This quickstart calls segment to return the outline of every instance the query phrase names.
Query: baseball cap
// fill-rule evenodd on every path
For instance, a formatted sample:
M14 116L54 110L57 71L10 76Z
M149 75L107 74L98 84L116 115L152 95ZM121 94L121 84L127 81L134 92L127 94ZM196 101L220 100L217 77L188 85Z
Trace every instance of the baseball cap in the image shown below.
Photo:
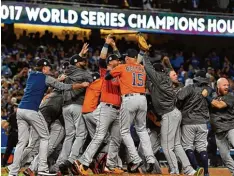
M93 82L94 81L100 78L100 74L97 72L96 72L92 73Z
M195 74L195 78L194 76L193 80L201 82L205 82L208 83L209 82L209 78L206 77L206 72L202 70L200 70Z
M37 67L41 67L46 66L52 67L49 61L45 59L39 59L36 64Z
M69 61L67 61L62 64L62 69L67 69L70 64Z
M70 59L70 64L73 65L74 65L79 62L83 62L87 60L84 58L83 58L77 54L75 55L73 55Z
M112 54L108 56L107 61L107 65L110 61L115 60L119 60L118 56L116 54Z
M128 49L125 54L122 55L126 56L137 59L138 54L137 50L133 49Z

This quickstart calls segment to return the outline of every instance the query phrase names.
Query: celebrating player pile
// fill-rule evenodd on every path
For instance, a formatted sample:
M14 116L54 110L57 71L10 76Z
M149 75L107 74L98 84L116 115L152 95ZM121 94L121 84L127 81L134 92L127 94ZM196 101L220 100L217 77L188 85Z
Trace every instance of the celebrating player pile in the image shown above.
M17 117L19 141L16 147L13 164L8 167L9 175L17 175L20 168L24 166L29 155L34 158L30 165L23 173L28 176L39 175L67 175L71 173L75 175L89 175L91 171L95 174L107 173L112 174L121 174L125 172L123 165L127 163L128 172L162 173L159 164L155 155L161 146L169 167L169 174L174 175L184 174L192 176L209 176L207 148L207 122L211 119L211 124L216 133L217 145L225 165L234 176L234 162L229 153L229 141L234 147L234 96L228 93L229 84L225 78L219 79L217 92L213 91L208 85L205 72L198 71L194 80L194 84L184 87L178 82L178 78L167 57L152 60L147 55L151 47L140 33L136 37L140 51L131 48L127 49L125 54L120 54L113 38L112 33L106 37L104 45L101 51L99 62L99 73L90 73L87 69L87 58L84 57L88 50L88 44L85 43L80 53L71 57L69 63L65 62L62 68L64 73L57 80L49 76L51 64L45 59L38 60L35 71L31 71L28 78L24 95L17 110ZM195 155L195 149L199 154L202 168L198 165ZM48 87L54 88L51 94L44 95ZM136 144L135 135L139 136L140 144ZM48 161L52 156L53 162L48 167ZM113 53L108 55L108 48L112 48ZM182 164L182 170L179 170L178 164ZM57 151L56 158L51 154ZM133 135L135 130L137 134Z

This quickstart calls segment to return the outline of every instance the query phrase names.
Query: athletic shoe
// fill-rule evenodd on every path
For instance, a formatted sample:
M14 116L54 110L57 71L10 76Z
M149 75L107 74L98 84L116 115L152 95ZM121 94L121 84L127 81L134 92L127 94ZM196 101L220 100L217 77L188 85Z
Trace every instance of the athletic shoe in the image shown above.
M38 175L47 176L57 176L57 173L51 173L43 171L42 172L38 172Z
M198 168L194 175L192 176L202 176L204 172L204 169L202 168Z
M59 169L62 174L64 175L68 175L69 173L67 165L64 164L66 163L63 163L59 165Z
M204 176L210 176L208 172L207 174L204 174Z
M75 175L79 175L79 173L78 173L74 164L72 164L69 168L72 174Z
M35 173L29 168L28 168L24 170L23 173L24 175L29 176L35 176Z
M104 173L104 170L107 158L107 153L99 153L97 157L93 159L93 161L90 165L89 167L92 171L94 174L100 174Z
M87 172L88 168L88 167L83 165L77 160L75 161L74 162L74 163L76 170L79 174L84 176L88 176L88 170Z
M132 172L136 172L140 166L141 167L143 164L142 160L141 162L140 162L136 164L132 164L131 169Z
M154 163L147 163L146 172L151 173L153 171L154 167Z
M123 174L124 172L122 169L118 168L110 168L106 166L104 169L104 173L109 174Z
M9 171L8 167L6 167L5 170L7 172L8 176L16 176L18 175L13 175L9 174L10 169Z

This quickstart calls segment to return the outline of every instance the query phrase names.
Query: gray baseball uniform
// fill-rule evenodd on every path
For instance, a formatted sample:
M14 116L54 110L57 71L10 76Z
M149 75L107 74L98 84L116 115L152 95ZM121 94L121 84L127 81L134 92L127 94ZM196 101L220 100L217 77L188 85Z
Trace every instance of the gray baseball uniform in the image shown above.
M192 124L190 125L183 125L182 128L181 132L182 136L182 145L185 151L190 150L194 151L196 149L199 153L207 150L207 144L208 146L207 137L208 133L207 124L198 124L192 125Z
M228 131L223 133L218 133L215 135L217 147L218 147L220 155L226 167L230 170L233 175L234 173L234 161L230 155L230 143L233 148L234 146L234 129L232 129Z
M65 132L64 128L60 122L61 121L57 120L51 124L50 131L50 135L48 147L48 157L53 153L57 146L61 143L65 136ZM36 155L34 159L29 167L32 171L37 171L38 169L39 155Z
M155 154L159 151L161 146L160 143L160 134L155 130L150 130L149 133L151 143L153 151L154 155ZM156 158L155 162L154 169L152 173L156 174L160 174L162 173L161 170L160 166ZM142 146L142 142L141 141L138 148L138 152L141 158L144 158L144 155ZM145 172L146 172L146 162L144 162L144 166L142 170Z
M49 173L47 162L48 145L49 139L49 132L46 121L40 112L38 112L39 106L42 99L47 86L53 87L59 90L68 90L72 89L72 85L64 84L59 82L55 79L49 76L47 76L40 72L36 72L32 71L34 72L30 72L27 82L24 95L17 111L17 116L18 132L19 140L15 150L14 159L12 165L8 166L10 176L11 175L17 175L20 168L20 162L22 157L23 151L28 143L29 137L29 126L31 125L37 132L40 137L39 157L39 161L38 172L46 173L45 172Z
M34 157L38 154L39 150L40 141L39 138L40 138L38 134L35 129L31 126L30 125L29 134L29 141L27 146L23 152L23 153L20 164L22 168L25 164L30 163L33 161Z
M88 133L85 124L82 114L82 106L84 99L85 93L85 89L81 89L77 91L65 91L64 94L64 100L63 115L65 123L65 127L66 135L61 153L58 160L57 161L58 164L61 164L67 160L68 160L72 163L76 160L77 160L81 150L85 142ZM73 65L70 65L66 71L66 75L69 76L65 79L65 83L71 84L72 83L76 83L74 82L81 83L86 81L88 82L92 82L92 77L90 73L86 70L81 68L79 68ZM73 143L73 141L75 137L75 141Z
M234 96L230 93L226 94L228 95L221 96L223 95L217 96L215 96L215 99L221 101L225 102L227 106L223 108L217 108L213 106L212 106L210 110L211 122L212 127L216 133L215 136L218 149L219 149L220 155L225 165L232 173L234 176L234 161L230 155L230 143L234 148L234 120L233 116L234 112Z
M136 94L133 96L123 97L122 99L122 103L121 107L119 121L120 119L120 129L121 135L126 146L128 150L130 158L132 163L136 164L142 161L137 152L132 138L130 134L130 125L134 122L136 130L142 144L143 153L144 153L147 163L154 163L155 159L147 130L146 129L146 121L147 103L146 98L144 95Z
M121 106L119 119L120 123L120 131L123 141L127 148L129 155L131 159L130 159L133 164L138 164L143 160L139 156L130 133L130 127L134 120L136 131L142 143L143 150L146 158L147 163L154 163L155 159L147 130L146 129L146 121L147 105L147 101L145 95L145 71L141 64L122 64L111 70L109 74L104 78L108 80L114 77L119 77L120 81L120 86L122 97L122 102ZM130 77L128 76L133 76L128 79L129 82L124 82L126 77Z
M95 112L94 110L94 112L83 114L84 119L86 124L86 126L91 137L91 139L93 139L95 134L96 129L96 125L98 118L97 119L97 114ZM109 131L108 131L105 137L103 142L107 144L108 144L110 140L110 136ZM102 150L102 152L106 152L109 150Z
M118 111L117 107L114 106L103 102L102 101L94 112L94 116L96 121L96 129L95 134L91 142L88 146L86 150L79 160L83 165L89 166L92 161L93 157L96 153L103 141L109 129L110 129L111 138L110 139L109 149L108 150L107 163L106 165L111 168L114 168L118 166L118 153L121 142L121 139L119 129L119 123L117 119L119 115L119 111Z
M199 169L199 164L198 166L194 153L194 149L199 153L202 165L201 165L204 169L204 173L207 174L209 173L208 168L207 139L208 133L207 122L209 119L209 111L208 104L206 100L202 95L203 90L208 87L209 80L205 77L205 72L199 71L196 76L194 79L194 84L186 86L180 90L177 94L177 102L180 106L182 114L182 145L190 161L190 162L194 169ZM203 75L203 77L197 75L199 74Z
M179 171L177 161L177 156L183 165L184 173L189 175L195 173L195 170L191 166L189 161L181 145L181 137L180 126L182 118L181 113L175 106L176 102L176 95L174 91L172 86L172 82L169 77L168 72L164 70L162 65L158 64L153 67L148 57L144 57L144 63L146 72L152 84L150 84L149 89L152 99L153 105L155 110L158 115L162 116L161 125L161 145L164 153L169 165L171 173L177 174Z

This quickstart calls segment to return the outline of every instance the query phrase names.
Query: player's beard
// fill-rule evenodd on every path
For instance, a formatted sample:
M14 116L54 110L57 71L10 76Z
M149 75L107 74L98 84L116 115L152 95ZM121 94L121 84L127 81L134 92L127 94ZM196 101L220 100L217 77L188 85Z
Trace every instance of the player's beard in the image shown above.
M218 93L221 95L225 95L228 94L228 88L224 88L222 89L218 89Z

